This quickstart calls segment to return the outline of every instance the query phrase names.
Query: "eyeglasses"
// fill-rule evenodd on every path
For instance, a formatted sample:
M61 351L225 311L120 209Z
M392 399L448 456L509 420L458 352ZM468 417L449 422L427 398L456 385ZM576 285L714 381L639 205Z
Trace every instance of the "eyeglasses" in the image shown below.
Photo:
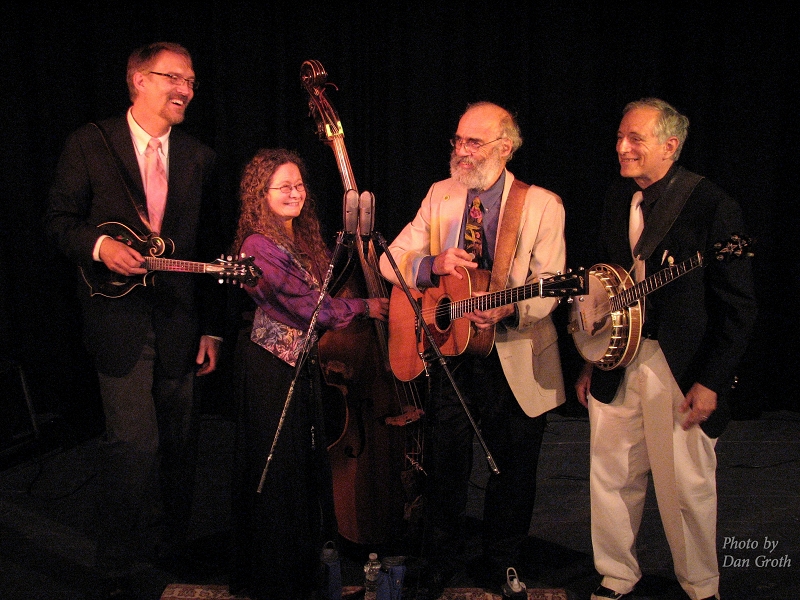
M481 142L478 140L470 138L466 139L460 138L459 136L455 136L448 141L454 149L458 149L462 145L469 153L473 153L482 147L504 138L502 136L488 142Z
M292 190L295 189L299 193L303 193L305 190L305 186L303 183L299 183L293 186L288 184L278 187L272 187L266 188L272 190L280 190L283 194L287 195L291 194Z
M169 78L171 83L177 87L182 85L185 83L190 89L195 90L199 87L199 82L195 79L189 79L178 75L151 71L150 70L149 74L153 74L164 77Z

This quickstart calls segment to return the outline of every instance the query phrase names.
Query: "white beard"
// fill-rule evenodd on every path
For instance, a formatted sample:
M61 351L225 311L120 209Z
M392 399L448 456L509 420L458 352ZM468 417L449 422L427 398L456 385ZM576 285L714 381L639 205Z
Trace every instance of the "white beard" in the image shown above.
M469 189L478 191L482 191L491 186L495 182L488 180L492 173L500 171L504 168L504 163L497 150L493 150L486 158L480 159L476 159L472 156L466 157L458 157L454 151L451 155L450 166L450 171L451 177ZM462 161L467 161L476 167L468 172L462 172L457 164Z

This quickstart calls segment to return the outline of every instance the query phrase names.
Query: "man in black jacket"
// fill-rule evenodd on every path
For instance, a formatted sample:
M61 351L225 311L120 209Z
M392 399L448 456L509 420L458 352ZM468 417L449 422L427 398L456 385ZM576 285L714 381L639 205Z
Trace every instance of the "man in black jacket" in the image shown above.
M189 51L175 43L155 43L134 51L128 60L127 79L132 104L125 115L84 126L68 137L50 192L44 226L53 242L78 265L83 280L78 285L84 320L84 341L96 363L107 428L102 445L101 495L98 541L98 566L113 582L111 593L121 592L133 572L143 565L149 546L163 542L178 552L185 544L190 515L193 474L194 378L216 369L224 304L224 290L208 275L168 272L148 273L143 263L147 253L174 250L169 258L208 262L219 256L226 240L220 240L215 169L216 153L174 126L182 122L197 85ZM164 526L161 539L143 539L151 509L149 502L155 490L160 490ZM142 235L127 234L126 227Z
M717 261L707 255L708 265L691 271L645 297L641 343L632 361L624 369L600 370L588 361L576 384L577 397L589 410L591 437L590 486L594 563L603 580L591 599L621 599L631 592L641 576L636 554L636 539L644 506L648 473L652 474L659 510L679 583L692 600L718 598L719 576L716 549L716 467L715 442L730 418L725 396L735 382L735 371L749 340L757 310L749 260ZM744 232L740 207L715 184L675 164L688 132L688 119L662 100L645 99L627 104L617 137L617 151L622 178L611 187L606 198L601 226L602 261L632 268L638 280ZM644 228L634 233L633 224L643 218ZM638 260L645 272L635 269Z

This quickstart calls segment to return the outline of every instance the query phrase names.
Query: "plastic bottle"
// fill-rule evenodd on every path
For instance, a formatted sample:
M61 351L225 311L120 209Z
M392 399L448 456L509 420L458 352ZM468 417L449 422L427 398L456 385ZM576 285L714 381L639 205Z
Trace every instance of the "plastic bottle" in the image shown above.
M389 556L382 559L381 564L381 576L378 583L377 594L377 600L403 600L403 590L406 568L404 564L405 556Z
M380 576L381 564L376 553L369 553L369 558L364 566L365 580L365 593L364 600L376 600L378 580Z
M322 548L320 559L321 565L320 589L322 600L341 600L342 596L342 587L341 564L338 552L333 541L328 541Z

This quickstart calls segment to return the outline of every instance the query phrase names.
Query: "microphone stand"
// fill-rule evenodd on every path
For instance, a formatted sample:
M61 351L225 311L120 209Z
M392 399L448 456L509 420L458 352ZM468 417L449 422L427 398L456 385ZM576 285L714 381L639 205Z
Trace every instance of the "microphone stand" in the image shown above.
M374 231L371 236L383 250L392 267L401 286L416 314L417 321L422 329L439 364L447 376L466 414L486 457L487 462L491 471L499 476L500 472L461 393L447 365L445 358L442 354L422 314L420 305L415 300L396 263L395 259L389 251L386 241L379 232ZM425 361L424 355L420 352L420 357Z
M295 385L312 346L314 331L323 300L327 293L334 267L340 255L342 248L346 246L352 251L352 243L353 235L342 230L338 233L337 240L324 282L320 290L320 296L313 312L303 345L295 365L295 371L293 379L290 385L283 409L257 490L257 493L261 493L264 485L269 466L272 460L283 425L293 396ZM349 238L345 243L345 236Z

